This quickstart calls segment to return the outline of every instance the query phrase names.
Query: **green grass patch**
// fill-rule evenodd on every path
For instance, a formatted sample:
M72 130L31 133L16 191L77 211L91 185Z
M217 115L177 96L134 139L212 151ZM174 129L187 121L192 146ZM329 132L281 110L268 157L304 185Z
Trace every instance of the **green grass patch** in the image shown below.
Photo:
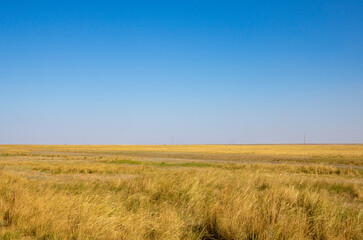
M150 162L152 161L146 162L132 160L124 159L122 160L115 160L111 161L111 163L116 164L120 164L139 165L157 166L164 167L221 167L221 165L206 163L195 162L181 163L176 163L156 162Z

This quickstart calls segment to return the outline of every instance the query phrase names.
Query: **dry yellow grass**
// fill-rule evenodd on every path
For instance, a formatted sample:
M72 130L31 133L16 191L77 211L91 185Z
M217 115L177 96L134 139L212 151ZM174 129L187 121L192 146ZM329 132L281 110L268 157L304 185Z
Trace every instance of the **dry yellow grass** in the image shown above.
M239 162L254 161L264 161L306 163L319 163L342 164L363 165L363 145L156 145L106 145L94 145L90 146L86 145L71 146L63 145L1 145L0 150L2 155L14 155L55 157L64 156L75 156L79 155L88 156L95 156L112 157L117 156L126 157L165 158L169 160L175 159L208 160L235 161Z
M172 146L56 146L0 145L0 238L5 239L363 239L363 149L362 145L204 145Z

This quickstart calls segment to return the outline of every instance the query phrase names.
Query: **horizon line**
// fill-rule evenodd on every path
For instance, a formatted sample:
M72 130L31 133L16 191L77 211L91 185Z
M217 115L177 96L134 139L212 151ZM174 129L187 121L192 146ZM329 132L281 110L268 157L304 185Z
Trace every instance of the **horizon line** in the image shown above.
M23 144L18 144L20 143L12 144L0 144L0 146L17 145L29 145L29 146L33 145L42 146L46 145L51 146L175 146L196 145L363 145L363 141L362 143L245 143L237 144L239 143L234 144L228 143L217 143L215 144L211 143L207 144L203 143L193 144L27 144L29 143Z

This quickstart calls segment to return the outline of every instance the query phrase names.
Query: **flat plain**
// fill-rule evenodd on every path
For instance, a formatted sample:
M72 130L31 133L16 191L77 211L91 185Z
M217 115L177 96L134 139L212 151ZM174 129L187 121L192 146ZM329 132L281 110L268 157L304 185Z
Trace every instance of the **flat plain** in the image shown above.
M0 239L7 239L363 239L363 145L149 145L132 146L120 145L99 146L92 145L0 145Z

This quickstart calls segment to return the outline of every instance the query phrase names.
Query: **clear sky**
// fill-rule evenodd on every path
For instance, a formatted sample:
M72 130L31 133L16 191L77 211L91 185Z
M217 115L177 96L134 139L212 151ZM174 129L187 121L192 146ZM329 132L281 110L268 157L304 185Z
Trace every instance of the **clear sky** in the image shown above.
M0 1L0 143L55 144L170 144L174 135L174 144L225 143L301 143L305 132L309 143L363 143L363 1L315 1L91 1Z

